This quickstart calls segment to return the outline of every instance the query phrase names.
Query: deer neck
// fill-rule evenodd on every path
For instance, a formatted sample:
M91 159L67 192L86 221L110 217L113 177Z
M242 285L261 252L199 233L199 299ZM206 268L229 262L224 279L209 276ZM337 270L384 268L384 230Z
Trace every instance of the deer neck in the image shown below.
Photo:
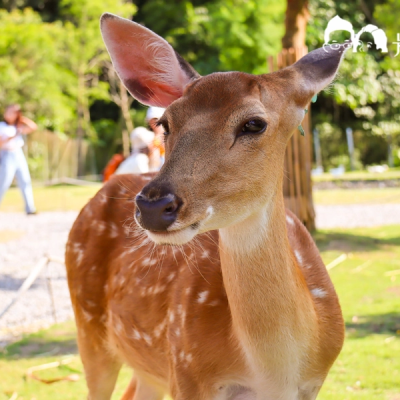
M231 227L220 229L220 254L223 277L232 317L232 328L250 362L258 368L274 368L275 373L283 378L291 374L287 371L281 371L280 365L283 369L290 365L294 372L298 370L295 361L303 358L299 353L309 346L310 337L314 335L315 314L310 296L303 277L293 257L287 237L285 211L282 190L278 190L269 203L260 211L252 215L245 220Z

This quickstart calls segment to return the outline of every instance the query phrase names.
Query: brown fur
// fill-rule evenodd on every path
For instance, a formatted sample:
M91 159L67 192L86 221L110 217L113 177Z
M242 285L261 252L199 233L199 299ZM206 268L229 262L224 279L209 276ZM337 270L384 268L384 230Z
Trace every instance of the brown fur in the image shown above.
M323 49L312 52L293 66L273 74L257 76L237 72L219 73L201 77L180 61L168 44L152 32L130 21L107 15L101 19L103 35L117 70L125 84L136 82L132 91L135 96L138 86L151 89L143 92L144 102L151 105L169 105L161 120L169 134L166 138L166 161L159 174L151 180L148 176L120 176L111 180L82 211L70 234L66 255L69 285L77 323L79 348L85 368L90 400L109 400L121 364L126 363L134 369L134 378L124 394L123 400L160 400L165 392L177 400L314 400L343 343L344 332L342 315L335 291L312 238L294 215L284 210L282 190L283 162L287 141L304 116L304 109L313 95L332 81L342 57L340 51L330 55ZM142 200L153 201L171 196L181 204L171 224L157 231L148 231L140 215L136 224L134 198L140 191ZM243 134L242 128L253 119L265 121L268 127L263 132ZM183 244L178 248L163 244Z

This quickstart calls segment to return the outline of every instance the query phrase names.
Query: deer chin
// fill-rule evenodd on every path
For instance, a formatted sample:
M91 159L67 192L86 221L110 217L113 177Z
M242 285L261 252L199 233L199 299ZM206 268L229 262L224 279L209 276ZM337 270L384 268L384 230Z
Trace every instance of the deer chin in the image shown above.
M199 224L197 223L189 226L185 228L181 229L163 232L156 232L147 230L145 231L150 239L157 245L182 245L187 243L193 239L199 232Z

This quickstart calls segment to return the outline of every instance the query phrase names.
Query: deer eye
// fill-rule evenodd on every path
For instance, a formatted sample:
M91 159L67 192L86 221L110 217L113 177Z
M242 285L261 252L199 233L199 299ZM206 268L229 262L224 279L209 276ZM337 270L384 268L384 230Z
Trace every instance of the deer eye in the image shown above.
M245 123L239 133L239 135L252 134L260 134L264 132L266 130L267 124L266 122L260 119L252 119Z

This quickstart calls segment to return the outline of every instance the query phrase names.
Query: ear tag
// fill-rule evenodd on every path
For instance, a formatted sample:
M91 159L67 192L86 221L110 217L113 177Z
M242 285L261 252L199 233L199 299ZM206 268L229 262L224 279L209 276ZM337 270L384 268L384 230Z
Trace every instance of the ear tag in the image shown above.
M298 129L301 135L304 136L305 136L305 132L303 128L300 123L300 126L299 124ZM311 102L314 103L315 103L317 99L317 94L316 94L312 97ZM308 109L304 109L306 115L308 113Z

